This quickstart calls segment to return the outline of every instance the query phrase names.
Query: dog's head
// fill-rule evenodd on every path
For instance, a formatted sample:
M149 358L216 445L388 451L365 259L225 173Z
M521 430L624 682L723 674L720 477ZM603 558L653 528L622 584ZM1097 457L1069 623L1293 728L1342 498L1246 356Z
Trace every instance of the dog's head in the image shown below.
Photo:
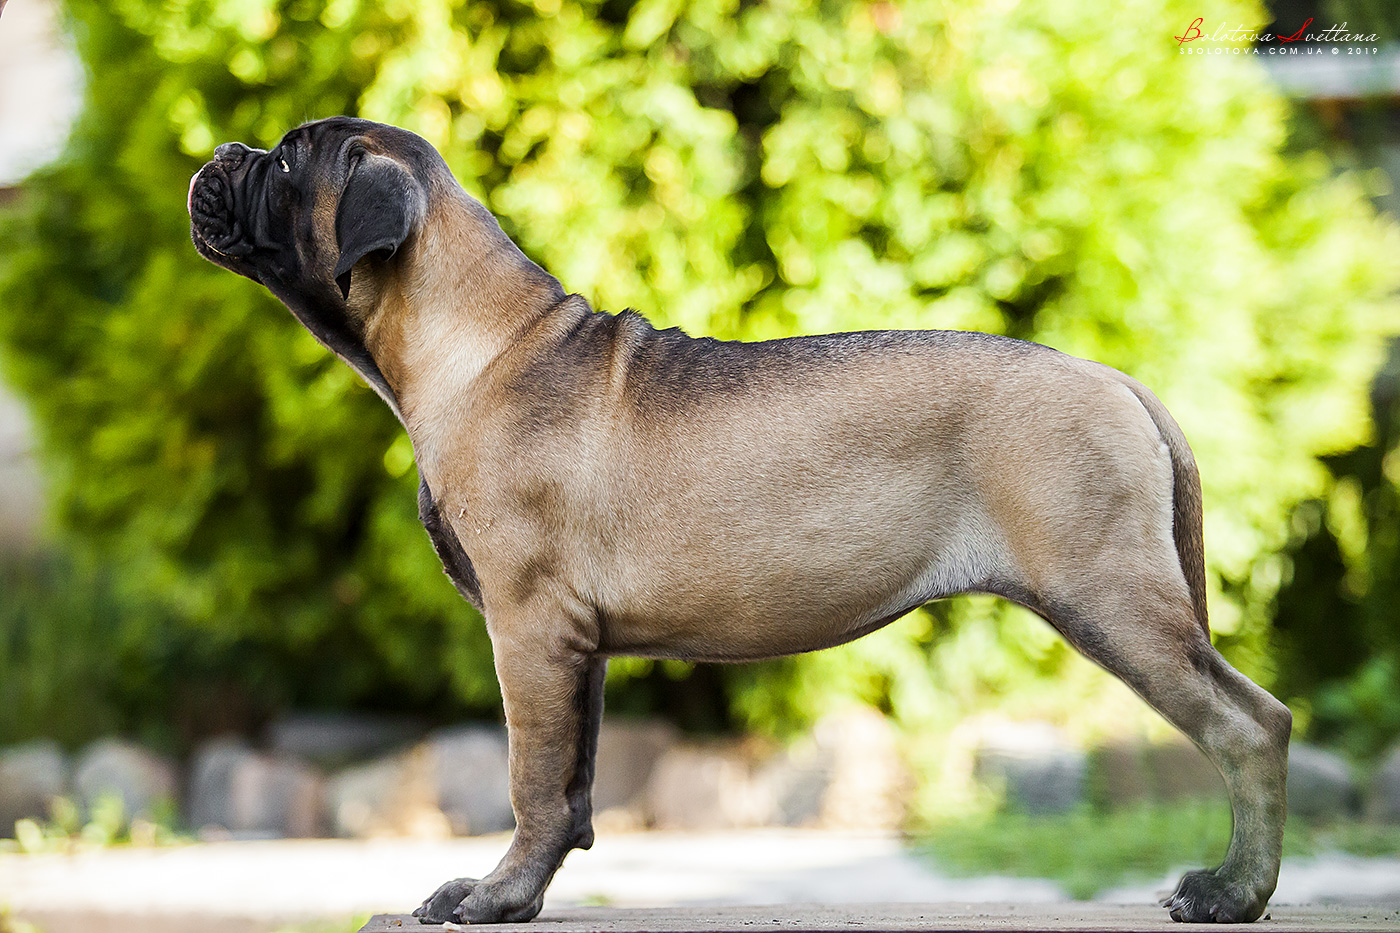
M396 408L385 380L365 348L359 323L347 312L352 275L383 276L410 251L438 188L454 180L436 150L422 138L402 129L353 118L337 117L303 125L287 133L270 152L231 142L218 147L213 158L191 178L188 199L192 238L198 253L219 266L259 282L271 290L320 341L352 365Z
M191 179L188 201L193 242L200 254L220 266L260 282L288 303L345 301L353 270L363 260L387 262L414 236L428 210L429 192L435 181L450 175L437 152L424 140L404 129L338 116L292 129L271 151L250 148L238 142L220 145L213 158Z

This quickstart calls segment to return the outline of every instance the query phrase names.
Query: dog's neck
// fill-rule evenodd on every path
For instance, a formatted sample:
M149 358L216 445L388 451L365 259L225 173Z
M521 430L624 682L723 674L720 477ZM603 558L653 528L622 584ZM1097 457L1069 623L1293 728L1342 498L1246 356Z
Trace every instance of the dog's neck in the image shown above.
M395 394L419 460L434 458L459 418L472 385L489 365L566 298L559 282L523 255L483 206L459 190L439 195L395 275L366 285L364 294L350 293L351 309L363 308L364 342Z

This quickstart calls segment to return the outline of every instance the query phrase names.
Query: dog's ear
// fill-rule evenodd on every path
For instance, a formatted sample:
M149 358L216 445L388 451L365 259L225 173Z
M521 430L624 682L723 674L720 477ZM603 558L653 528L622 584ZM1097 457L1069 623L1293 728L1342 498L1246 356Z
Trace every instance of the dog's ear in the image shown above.
M333 273L343 297L348 298L352 269L366 254L375 253L382 259L390 259L419 224L425 211L425 194L417 180L397 160L366 153L352 169L341 196L336 212L336 228L339 256Z

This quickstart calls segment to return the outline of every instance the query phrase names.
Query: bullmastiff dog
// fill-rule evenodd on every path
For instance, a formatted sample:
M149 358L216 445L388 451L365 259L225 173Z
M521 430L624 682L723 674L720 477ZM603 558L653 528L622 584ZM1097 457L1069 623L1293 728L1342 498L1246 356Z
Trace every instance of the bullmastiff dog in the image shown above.
M636 312L598 313L523 254L484 206L465 193L433 146L411 132L358 119L331 118L292 129L271 152L229 142L192 178L188 199L194 245L204 258L264 285L324 344L372 385L409 432L421 477L419 514L453 584L484 614L504 701L515 834L500 864L484 878L447 881L414 912L426 923L529 921L567 852L592 845L590 793L607 658L614 655L738 662L822 649L858 638L931 601L969 592L996 594L1035 611L1085 655L1116 675L1206 752L1226 779L1234 812L1232 842L1220 867L1187 873L1164 906L1180 921L1254 921L1276 887L1284 819L1289 710L1223 660L1209 640L1199 475L1183 433L1154 394L1121 372L1031 343L972 332L886 330L737 343L655 328Z

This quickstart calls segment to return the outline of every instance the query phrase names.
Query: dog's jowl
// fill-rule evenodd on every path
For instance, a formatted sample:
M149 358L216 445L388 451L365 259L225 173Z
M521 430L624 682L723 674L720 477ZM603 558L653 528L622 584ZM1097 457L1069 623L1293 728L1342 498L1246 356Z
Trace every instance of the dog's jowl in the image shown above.
M639 314L600 314L523 255L484 207L464 192L433 147L408 131L337 117L293 129L271 152L226 143L190 183L189 204L195 248L212 262L264 284L315 336L374 386L409 431L422 480L420 513L450 578L485 615L504 699L517 830L503 861L486 878L448 881L415 912L424 922L530 920L567 851L592 844L590 792L606 659L613 654L736 662L834 646L868 633L929 601L969 591L996 594L1036 611L1086 655L1118 676L1204 750L1226 777L1235 821L1228 853L1218 869L1188 873L1166 905L1176 920L1250 921L1261 915L1279 874L1290 716L1285 707L1229 666L1212 647L1207 627L1200 485L1192 454L1177 424L1148 389L1115 370L1022 341L964 332L863 332L743 344L656 330Z

